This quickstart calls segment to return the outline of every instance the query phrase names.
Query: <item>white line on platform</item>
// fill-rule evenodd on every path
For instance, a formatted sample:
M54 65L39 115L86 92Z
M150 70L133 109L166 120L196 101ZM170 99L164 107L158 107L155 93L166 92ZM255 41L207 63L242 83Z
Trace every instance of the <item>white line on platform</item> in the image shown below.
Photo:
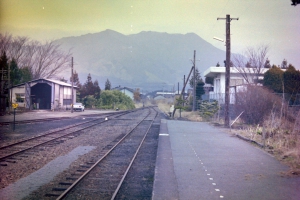
M169 136L169 134L164 133L160 133L159 136Z

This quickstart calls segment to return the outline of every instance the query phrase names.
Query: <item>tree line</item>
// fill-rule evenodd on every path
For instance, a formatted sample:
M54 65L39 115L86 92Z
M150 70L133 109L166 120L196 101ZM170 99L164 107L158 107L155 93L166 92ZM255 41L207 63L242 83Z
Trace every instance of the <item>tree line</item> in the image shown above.
M78 73L75 71L73 75L73 80L71 76L70 78L70 82L74 84L73 85L77 87L76 100L77 102L81 102L88 108L114 109L120 109L124 110L131 109L135 108L134 104L131 98L121 92L117 90L111 90L111 83L108 78L105 83L105 87L104 91L102 91L97 80L93 81L92 80L92 75L88 74L86 82L82 85L79 80Z

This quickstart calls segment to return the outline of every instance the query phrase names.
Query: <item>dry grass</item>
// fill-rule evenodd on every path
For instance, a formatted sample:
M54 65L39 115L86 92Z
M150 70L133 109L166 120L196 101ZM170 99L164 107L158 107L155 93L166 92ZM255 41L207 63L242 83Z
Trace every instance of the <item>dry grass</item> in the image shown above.
M143 106L147 107L145 106L151 106L155 105L153 102L149 101L145 101L144 103L142 102L136 102L134 103L135 107L136 108L142 108Z
M202 121L202 119L199 115L198 112L191 112L183 111L182 109L181 114L181 118L187 120L194 121L198 121L198 122ZM166 101L162 100L159 100L161 101L157 101L156 103L159 109L166 114L169 115L170 109L173 104L174 103ZM177 109L174 116L175 119L179 119L180 117L180 111L181 110Z
M299 119L296 118L296 121L292 123L286 120L272 117L272 118L265 120L263 127L261 126L245 126L239 129L234 129L231 131L235 134L238 134L261 144L265 144L265 150L270 153L274 155L277 159L290 166L290 171L285 174L290 175L300 175L300 128L297 122Z

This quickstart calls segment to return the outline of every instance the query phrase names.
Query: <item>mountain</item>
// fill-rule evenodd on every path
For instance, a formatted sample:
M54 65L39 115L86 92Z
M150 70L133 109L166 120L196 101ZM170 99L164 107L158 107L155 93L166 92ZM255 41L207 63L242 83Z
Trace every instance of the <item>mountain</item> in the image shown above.
M124 35L112 30L106 30L101 32L74 37L69 37L60 39L54 42L61 44L61 49L68 51L70 48L76 64L75 69L78 73L80 77L80 81L84 83L89 72L92 76L93 80L98 80L102 89L107 78L111 81L113 87L120 85L149 91L163 88L170 90L175 84L176 88L178 81L182 87L183 76L188 74L192 65L193 52L196 50L196 66L201 73L209 67L214 66L219 62L222 65L225 58L225 52L213 46L194 33L182 34L172 34L148 31L130 35Z

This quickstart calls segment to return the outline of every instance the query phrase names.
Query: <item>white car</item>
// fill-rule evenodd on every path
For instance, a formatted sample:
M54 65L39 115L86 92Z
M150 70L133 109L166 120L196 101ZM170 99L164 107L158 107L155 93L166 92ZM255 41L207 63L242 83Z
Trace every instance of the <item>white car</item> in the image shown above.
M73 110L76 110L74 111L78 110L82 112L84 111L84 105L81 103L74 103L73 108Z

